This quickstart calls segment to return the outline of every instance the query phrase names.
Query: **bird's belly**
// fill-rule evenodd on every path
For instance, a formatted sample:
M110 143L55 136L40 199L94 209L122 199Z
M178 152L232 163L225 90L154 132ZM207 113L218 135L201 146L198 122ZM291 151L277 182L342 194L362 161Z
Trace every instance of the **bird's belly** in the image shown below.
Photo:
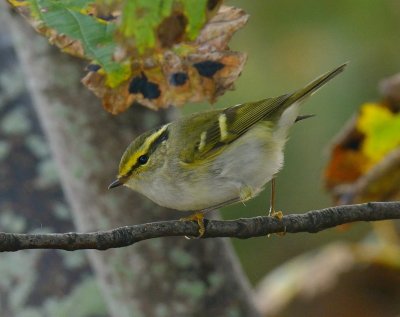
M221 155L217 160L217 165L221 170L221 176L231 180L234 180L244 186L250 187L256 194L260 191L268 181L270 181L273 177L280 169L283 163L283 149L285 140L277 140L271 137L272 134L268 127L260 125L255 127L250 131L252 133L247 133L239 139L235 145L230 147L225 151ZM264 137L254 137L260 134Z
M149 198L158 204L165 207L178 210L187 211L199 211L207 209L211 207L220 205L239 196L239 187L237 183L225 178L214 178L212 182L208 179L204 179L194 174L188 185L187 180L183 181L176 178L172 182L160 179L152 183L151 189L143 193Z
M286 140L280 140L272 137L273 130L263 125L258 125L230 145L212 162L205 166L198 166L176 175L168 174L142 187L147 189L143 194L158 204L162 206L178 210L192 210L199 211L213 207L223 205L227 202L243 199L242 194L246 192L246 199L256 196L280 169L283 163L283 148Z

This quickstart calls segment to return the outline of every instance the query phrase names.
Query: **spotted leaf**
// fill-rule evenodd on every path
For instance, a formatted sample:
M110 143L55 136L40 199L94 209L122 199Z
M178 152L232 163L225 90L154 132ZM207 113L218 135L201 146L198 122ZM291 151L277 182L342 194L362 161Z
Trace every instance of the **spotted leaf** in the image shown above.
M153 109L165 108L169 106L180 106L188 102L213 101L227 90L233 88L233 83L240 74L246 59L245 54L228 50L228 43L232 35L246 23L248 16L241 10L221 5L222 0L114 0L68 0L64 1L52 0L7 0L13 7L30 21L37 31L49 38L49 42L59 47L65 52L90 61L83 83L98 96L102 99L105 109L115 114L122 112L133 104L140 104Z

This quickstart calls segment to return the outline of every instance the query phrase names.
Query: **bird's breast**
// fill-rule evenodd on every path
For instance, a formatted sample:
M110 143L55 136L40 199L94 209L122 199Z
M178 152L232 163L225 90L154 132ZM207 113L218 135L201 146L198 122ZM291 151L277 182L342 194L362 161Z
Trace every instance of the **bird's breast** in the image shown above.
M225 202L234 200L240 196L241 188L251 188L255 196L264 186L281 169L283 162L283 148L286 140L273 137L274 129L264 124L258 124L238 139L230 144L212 161L203 164L199 163L189 168L177 165L173 160L166 163L156 179L151 180L144 186L146 190L141 192L159 205L177 210L198 211L221 205Z

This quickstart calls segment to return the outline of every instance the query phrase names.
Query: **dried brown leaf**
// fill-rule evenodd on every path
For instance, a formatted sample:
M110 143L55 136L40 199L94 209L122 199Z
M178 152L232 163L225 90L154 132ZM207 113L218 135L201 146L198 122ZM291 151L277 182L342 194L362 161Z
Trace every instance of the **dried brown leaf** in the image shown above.
M124 111L132 104L141 104L152 109L158 109L172 106L181 106L189 102L197 102L207 100L212 102L227 90L232 88L234 82L241 72L246 60L246 54L228 50L228 43L234 32L241 28L247 21L248 15L242 10L230 7L223 6L202 31L200 35L194 43L180 46L146 58L136 60L131 67L131 78L115 88L108 87L103 74L96 71L89 72L82 82L99 97L102 98L104 107L114 115ZM121 58L125 58L126 52L121 52Z
M400 146L394 148L378 161L374 161L363 152L368 136L363 133L358 129L360 117L360 113L350 120L335 139L331 148L330 159L325 170L325 185L332 195L335 202L341 204L358 203L370 201L387 201L400 199ZM400 75L397 75L382 81L380 86L383 97L383 101L374 105L391 112L394 115L398 116L400 108L400 91ZM386 135L385 137L398 137L398 132L391 136ZM384 139L385 140L379 141L381 145L388 141ZM375 116L371 120L375 121Z

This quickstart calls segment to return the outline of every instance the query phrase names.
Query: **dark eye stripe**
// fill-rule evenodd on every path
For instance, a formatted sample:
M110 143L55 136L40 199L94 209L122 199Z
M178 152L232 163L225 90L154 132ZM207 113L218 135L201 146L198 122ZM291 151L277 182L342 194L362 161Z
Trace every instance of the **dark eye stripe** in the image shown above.
M158 138L154 140L152 144L151 143L148 153L149 157L150 155L150 154L154 152L159 145L164 141L168 139L169 135L169 132L167 127L164 132L160 134Z

